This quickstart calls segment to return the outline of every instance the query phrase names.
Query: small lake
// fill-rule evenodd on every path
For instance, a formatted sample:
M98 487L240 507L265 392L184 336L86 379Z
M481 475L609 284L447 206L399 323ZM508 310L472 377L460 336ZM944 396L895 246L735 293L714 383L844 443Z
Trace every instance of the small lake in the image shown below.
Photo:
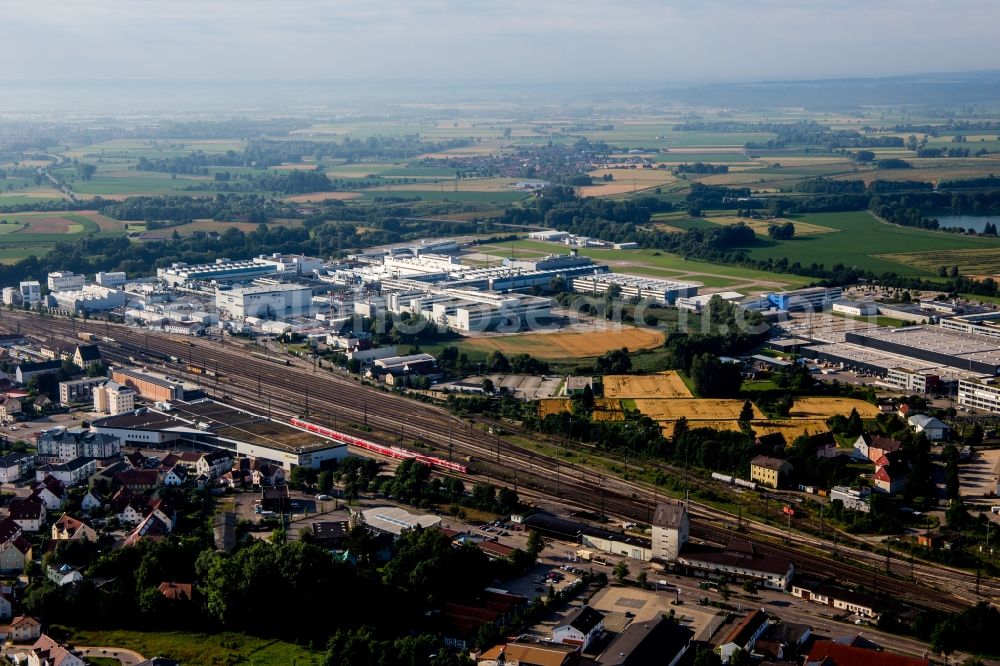
M967 230L971 229L977 232L982 232L988 222L1000 226L1000 215L985 216L969 215L947 215L939 216L931 215L927 217L935 217L938 221L941 228L961 228Z

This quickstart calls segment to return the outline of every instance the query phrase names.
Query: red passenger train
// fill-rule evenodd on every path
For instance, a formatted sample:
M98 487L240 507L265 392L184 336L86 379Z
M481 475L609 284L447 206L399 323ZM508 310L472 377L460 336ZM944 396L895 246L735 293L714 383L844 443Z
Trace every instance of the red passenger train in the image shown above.
M329 439L367 450L380 455L398 459L407 459L412 458L425 465L462 473L468 473L468 467L463 464L453 462L437 457L424 455L399 447L382 445L360 438L355 437L332 429L296 418L292 418L289 422L293 426L303 429Z

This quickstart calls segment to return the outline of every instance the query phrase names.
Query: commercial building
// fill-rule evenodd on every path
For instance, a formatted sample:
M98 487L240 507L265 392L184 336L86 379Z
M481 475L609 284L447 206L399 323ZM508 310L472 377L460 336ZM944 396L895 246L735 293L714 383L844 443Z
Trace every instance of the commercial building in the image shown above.
M989 412L1000 413L1000 380L991 377L960 379L958 387L958 402L961 406L989 411Z
M22 281L19 283L20 297L20 302L32 305L41 302L41 284L37 281Z
M107 377L90 377L79 379L59 382L60 405L71 405L89 403L93 402L93 392L94 388L107 381Z
M995 338L1000 338L1000 312L986 312L984 313L977 313L941 319L938 325L943 329L975 334Z
M603 274L575 277L572 282L572 287L575 292L597 295L605 294L609 289L617 288L621 298L646 300L668 305L672 305L680 298L689 298L697 295L701 284L695 283L665 280L634 275L614 273L603 273Z
M47 275L47 285L50 292L54 292L66 290L77 290L83 287L85 283L85 276L67 271L60 271L56 272L52 272Z
M867 513L870 511L870 496L871 492L869 488L865 487L854 489L844 486L834 486L830 492L830 502L838 500L842 502L844 508L856 511Z
M716 579L724 577L731 581L753 580L758 584L771 589L786 590L794 576L794 567L790 559L779 556L770 556L759 553L749 541L736 540L725 548L721 549L700 545L688 544L676 562L679 568L697 576Z
M173 287L197 281L208 282L213 281L244 280L276 274L278 270L278 264L270 261L262 261L258 259L234 261L224 258L219 258L214 263L191 265L181 262L174 263L169 267L157 269L157 277L168 285Z
M183 385L156 374L120 367L112 370L112 380L117 383L133 390L140 396L152 401L169 402L183 399L185 391Z
M114 381L106 381L93 389L93 407L95 412L111 415L116 415L133 411L135 407L136 392L130 388Z
M830 309L834 312L838 312L854 316L873 316L878 314L878 307L876 303L867 301L853 301L841 300L833 303Z
M810 310L815 311L824 309L843 298L843 290L839 287L828 288L824 287L815 287L777 293L771 293L767 294L767 300L770 305L781 310Z
M473 289L445 289L408 281L400 281L395 284L405 290L388 293L385 298L388 311L398 314L407 313L422 316L437 325L464 331L482 331L494 329L501 329L513 332L528 327L534 322L540 322L551 318L552 299L512 293L506 294L490 291L477 291Z
M720 648L720 654L723 663L728 663L736 651L740 650L749 654L753 652L757 639L767 630L769 623L769 618L763 610L758 609L752 611L739 622L734 625L727 636L722 641Z
M899 328L876 327L865 330L845 332L845 341L848 343L959 369L968 373L995 376L1000 374L1000 340L976 334L959 332L932 326L910 326Z
M382 506L364 510L360 512L365 525L377 532L390 535L397 538L405 532L419 527L425 529L440 524L441 517L427 514L412 514L402 508L393 506Z
M955 394L959 380L971 375L956 368L920 359L844 342L804 346L800 351L805 358L837 364L848 370L870 374L879 378L878 383L890 389L908 393L928 393Z
M263 319L285 319L309 314L312 309L312 291L311 287L295 284L276 284L227 289L216 288L215 305L221 311L228 313L231 318L241 321L249 317L257 317Z
M655 619L631 622L608 646L596 661L596 666L645 666L651 664L666 666L673 666L686 661L685 657L695 633L690 628L667 618L664 614L659 614Z
M77 289L53 292L50 297L57 308L74 312L102 312L124 307L127 300L124 290L96 285L85 285Z
M552 629L552 643L577 646L583 652L587 652L592 644L600 638L604 631L604 615L588 605L583 605L573 611Z
M709 303L713 298L718 297L727 302L733 303L737 303L743 299L744 295L740 293L732 291L725 291L716 293L687 297L678 297L675 303L676 307L696 312L701 312Z
M98 272L95 277L95 280L98 285L115 288L120 288L124 286L127 281L127 274L123 271L116 271L114 272Z
M45 374L53 374L59 371L62 366L62 360L52 360L48 361L20 363L16 368L15 376L18 383L25 384L33 377Z

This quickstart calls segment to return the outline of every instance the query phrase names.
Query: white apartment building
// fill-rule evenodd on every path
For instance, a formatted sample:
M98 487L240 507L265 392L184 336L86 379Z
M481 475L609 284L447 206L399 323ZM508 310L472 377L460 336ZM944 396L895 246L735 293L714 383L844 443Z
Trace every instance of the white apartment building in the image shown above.
M4 287L2 290L2 301L4 305L17 305L20 301L20 293L18 289L11 287Z
M110 415L116 415L134 411L136 391L113 381L107 381L106 383L93 389L94 411Z
M21 281L19 284L21 303L34 304L41 302L41 284L37 281Z
M96 281L98 285L109 287L122 287L127 282L127 276L125 272L121 271L117 271L115 272L98 272L96 275Z
M47 285L50 292L54 292L66 290L76 290L82 288L85 283L85 276L81 274L77 274L67 271L50 272L47 277Z
M294 284L278 284L229 289L228 290L216 289L216 308L227 313L235 320L243 320L249 317L257 317L263 319L275 318L284 320L291 317L308 315L312 308L312 291L311 287Z

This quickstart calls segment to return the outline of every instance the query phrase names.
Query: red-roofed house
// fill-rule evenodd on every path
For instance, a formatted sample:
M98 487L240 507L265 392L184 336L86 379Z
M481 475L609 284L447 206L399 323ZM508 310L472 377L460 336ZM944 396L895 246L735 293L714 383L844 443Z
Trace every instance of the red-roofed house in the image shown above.
M28 666L85 666L85 662L71 652L65 647L43 633L34 644L28 654Z
M806 660L807 665L817 664L824 666L930 666L930 661L925 658L911 657L882 651L878 651L847 645L843 645L830 641L817 641L813 646Z
M12 643L17 644L23 644L35 641L41 636L41 625L39 621L32 617L28 616L17 616L9 624L0 626L0 640L8 640Z
M192 584L188 583L177 583L164 581L159 585L158 589L161 594L168 599L175 600L192 600Z
M97 542L97 534L95 530L85 523L64 513L59 520L54 523L51 529L51 536L52 540L87 540L93 542Z
M758 638L764 633L768 626L769 618L763 610L758 609L750 613L734 626L719 648L723 663L727 663L737 650L742 650L746 652L752 652Z

